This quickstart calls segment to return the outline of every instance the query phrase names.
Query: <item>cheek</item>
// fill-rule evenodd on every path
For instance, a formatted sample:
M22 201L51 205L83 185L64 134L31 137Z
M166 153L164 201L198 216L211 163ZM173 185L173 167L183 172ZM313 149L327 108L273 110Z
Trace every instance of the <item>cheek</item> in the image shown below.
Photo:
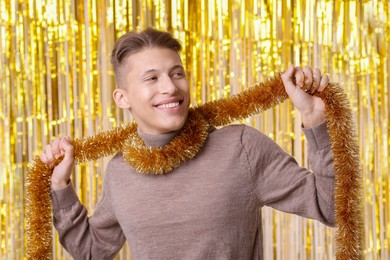
M137 104L145 106L151 106L153 99L154 95L153 92L147 89L142 89L144 90L139 90L129 97L135 105L136 104Z
M180 85L180 88L182 92L184 92L188 97L189 95L189 91L190 93L188 82L186 81L184 82L182 82L184 83Z

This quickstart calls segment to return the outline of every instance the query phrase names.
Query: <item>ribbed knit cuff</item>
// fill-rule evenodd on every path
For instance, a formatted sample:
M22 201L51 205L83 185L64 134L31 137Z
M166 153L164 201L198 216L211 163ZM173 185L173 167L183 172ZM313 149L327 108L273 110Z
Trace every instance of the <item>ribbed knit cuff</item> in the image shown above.
M54 211L67 208L76 203L79 201L78 197L74 189L72 182L70 181L68 185L68 186L63 189L57 190L52 190L50 194L52 199L52 203L53 209Z
M327 122L325 122L321 124L312 128L302 128L309 145L312 150L320 150L330 145L331 144L329 134L327 130Z

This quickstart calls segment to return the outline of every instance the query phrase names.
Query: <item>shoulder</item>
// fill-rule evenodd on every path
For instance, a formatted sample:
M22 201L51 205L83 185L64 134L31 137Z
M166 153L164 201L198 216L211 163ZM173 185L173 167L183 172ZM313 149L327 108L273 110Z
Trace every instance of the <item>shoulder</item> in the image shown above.
M232 137L237 136L244 140L252 138L263 140L267 139L271 139L258 130L250 126L243 124L233 124L235 125L230 125L219 128L212 131L211 135L214 135Z
M208 142L215 142L219 144L220 145L224 143L229 144L237 144L241 143L242 135L246 126L242 124L238 124L234 125L230 125L218 128L215 128L210 132Z
M280 151L281 149L271 138L254 127L243 124L238 125L234 125L228 126L222 129L220 129L228 133L233 133L233 135L239 135L241 145L248 155L251 154L256 154L256 156L261 155L266 155L273 151Z
M108 163L106 169L106 175L109 175L115 172L118 172L118 170L128 166L124 160L123 157L122 152L119 152L115 154Z
M236 149L241 146L244 150L258 149L260 147L268 148L273 146L274 142L268 137L264 134L258 130L250 126L243 124L236 124L234 125L229 125L221 128L215 129L210 133L208 143L211 145L216 145L221 148L226 149L230 149L233 145Z
M119 164L121 164L122 161L123 163L123 157L122 152L119 152L117 153L113 156L109 162L107 167L114 167Z
M222 126L224 127L214 128L211 133L211 134L226 135L234 135L241 134L246 125L242 124L231 124L233 125Z

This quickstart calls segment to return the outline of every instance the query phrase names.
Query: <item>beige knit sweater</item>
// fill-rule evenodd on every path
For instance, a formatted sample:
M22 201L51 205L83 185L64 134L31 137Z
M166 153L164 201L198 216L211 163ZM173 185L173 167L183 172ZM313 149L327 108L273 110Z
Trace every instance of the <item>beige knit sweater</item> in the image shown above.
M105 175L103 196L92 216L88 218L86 209L80 202L71 184L65 189L52 192L54 223L63 245L75 259L113 259L126 240L131 248L134 259L258 259L262 259L262 240L260 208L265 205L284 211L319 220L327 225L334 225L334 177L329 138L325 123L315 128L304 130L310 149L309 159L313 173L297 165L294 159L277 146L273 141L253 128L243 125L228 126L211 132L203 150L193 159L166 175L145 175L137 173L124 162L120 152L110 161ZM167 134L159 136L151 136L139 133L148 146L161 146L169 142L176 133Z

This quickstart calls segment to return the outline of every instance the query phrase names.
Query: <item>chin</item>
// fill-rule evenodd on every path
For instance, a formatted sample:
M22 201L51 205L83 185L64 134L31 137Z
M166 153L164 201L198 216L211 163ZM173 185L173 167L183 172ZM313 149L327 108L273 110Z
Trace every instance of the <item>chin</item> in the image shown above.
M183 127L186 121L186 116L185 118L179 121L173 122L170 123L165 125L167 127L163 127L166 129L166 132L171 132L179 130Z
M180 130L184 125L184 122L180 124L176 124L169 126L166 127L166 132L171 132Z

